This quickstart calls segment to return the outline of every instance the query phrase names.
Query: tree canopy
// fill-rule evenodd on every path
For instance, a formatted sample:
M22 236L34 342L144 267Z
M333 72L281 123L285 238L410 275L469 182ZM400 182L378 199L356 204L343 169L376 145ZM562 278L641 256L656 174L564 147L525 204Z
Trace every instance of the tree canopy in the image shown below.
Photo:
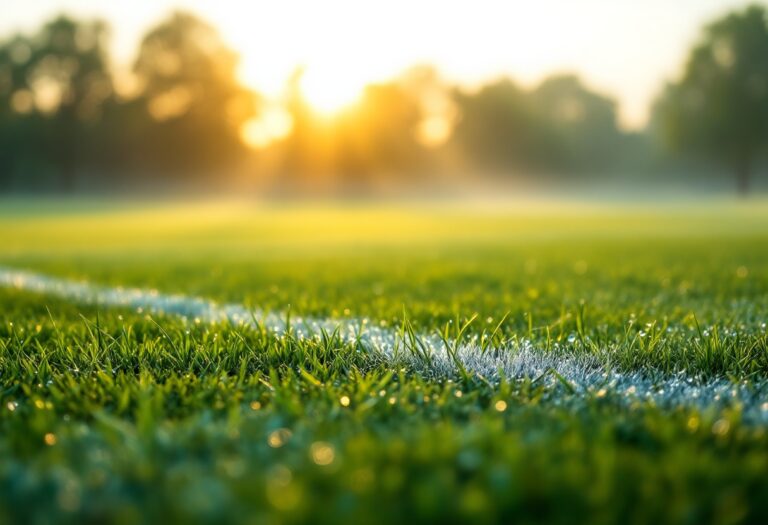
M88 156L90 145L98 136L98 126L104 101L112 95L113 88L105 49L106 27L102 22L79 22L63 15L46 23L34 37L15 36L0 47L0 98L3 108L0 112L3 142L10 147L0 164L10 174L49 168L59 173L59 183L63 189L71 189L75 182L77 166Z
M699 43L691 50L681 78L666 87L655 108L655 119L666 145L674 151L712 158L724 163L735 173L740 191L746 193L749 188L753 167L758 156L764 153L768 142L768 20L765 8L755 5L723 17L706 27Z
M453 135L453 143L472 161L486 168L504 171L510 169L556 173L570 173L606 169L617 160L615 154L625 137L617 125L615 105L611 99L587 89L575 75L558 75L546 79L533 90L525 90L507 78L485 86L476 93L456 92L456 100L460 117Z
M168 170L179 168L189 173L226 165L241 152L240 127L256 114L256 95L240 85L237 79L238 56L225 45L214 28L199 18L183 12L177 12L150 30L142 40L134 67L134 72L140 87L139 99L151 120L144 122L143 137L152 136L144 153L151 160Z

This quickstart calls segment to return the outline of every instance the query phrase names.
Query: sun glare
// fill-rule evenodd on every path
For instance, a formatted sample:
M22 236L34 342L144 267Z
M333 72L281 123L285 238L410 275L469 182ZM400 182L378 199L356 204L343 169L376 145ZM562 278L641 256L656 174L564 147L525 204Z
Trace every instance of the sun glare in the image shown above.
M292 128L292 123L290 115L283 109L279 107L267 107L259 117L247 121L240 130L241 139L249 146L255 149L263 148L275 141L285 137L289 134Z
M308 67L301 79L301 88L302 94L309 105L317 112L324 115L333 115L352 105L359 99L366 84L365 80L354 77L353 72L348 67L341 65L337 67Z

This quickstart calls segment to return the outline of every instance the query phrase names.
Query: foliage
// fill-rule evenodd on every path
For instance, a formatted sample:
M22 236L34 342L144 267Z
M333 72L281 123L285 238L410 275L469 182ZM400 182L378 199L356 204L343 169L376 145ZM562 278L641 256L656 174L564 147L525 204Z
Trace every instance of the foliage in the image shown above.
M95 148L93 143L99 135L99 123L103 104L112 94L112 83L107 64L105 44L106 28L101 22L78 22L63 16L46 23L34 38L17 36L5 44L0 52L0 71L5 79L0 87L0 101L4 102L1 137L5 138L4 172L29 170L29 162L49 162L58 172L62 189L71 190L75 183L76 168L85 161Z
M484 87L476 95L457 92L456 97L461 116L453 137L454 144L472 161L488 168L545 171L568 175L575 172L598 171L613 167L623 158L616 153L628 145L628 139L618 128L614 104L611 100L584 87L576 76L566 75L548 78L532 91L526 91L506 79Z
M417 142L416 129L422 117L419 102L413 95L394 82L370 85L365 88L359 100L334 118L329 118L314 111L304 100L300 88L301 70L293 77L290 92L289 108L293 124L292 132L279 146L287 185L294 184L293 190L312 188L345 186L352 188L375 184L377 178L382 185L391 184L409 175L420 166L422 146Z
M740 191L745 194L749 189L753 166L768 144L768 66L764 58L768 52L768 20L765 8L755 5L727 15L706 27L700 42L690 53L681 79L667 86L655 109L657 121L667 143L673 149L714 158L730 167L736 175Z
M146 138L146 146L143 150L150 165L154 164L166 170L178 170L187 176L191 173L226 167L243 149L239 137L241 125L256 114L255 96L236 82L238 56L224 45L215 29L192 15L176 12L168 20L149 30L141 42L134 68L140 90L140 99L151 119L145 120L141 135Z
M15 36L0 45L0 181L9 186L40 190L44 188L72 191L91 177L90 186L118 185L125 176L133 184L144 174L166 177L182 171L188 176L200 171L226 168L246 154L238 133L243 122L255 114L255 96L239 85L236 79L237 56L222 43L214 29L191 15L176 13L147 34L140 47L135 67L136 81L141 88L126 99L117 92L106 50L107 29L103 21L82 22L62 16L46 24L33 37Z

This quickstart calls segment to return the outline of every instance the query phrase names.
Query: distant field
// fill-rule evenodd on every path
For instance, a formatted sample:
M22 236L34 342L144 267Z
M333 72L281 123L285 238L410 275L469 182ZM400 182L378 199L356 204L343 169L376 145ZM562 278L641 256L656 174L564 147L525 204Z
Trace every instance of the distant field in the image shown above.
M49 201L0 201L0 288L0 522L197 522L268 523L517 522L768 523L768 201L642 205L494 202L456 204L342 205L214 203L180 205ZM217 323L195 312L224 312L224 304L234 307ZM146 290L132 303L122 299L130 286ZM177 314L190 303L197 305L185 319ZM240 323L230 312L251 314Z

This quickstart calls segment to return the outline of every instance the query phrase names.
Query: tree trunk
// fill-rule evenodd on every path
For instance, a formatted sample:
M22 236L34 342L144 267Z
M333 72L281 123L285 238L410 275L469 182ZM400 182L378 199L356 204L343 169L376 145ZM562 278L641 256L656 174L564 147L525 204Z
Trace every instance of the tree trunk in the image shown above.
M0 157L0 194L4 193L9 192L12 185L11 178L12 176L10 162L5 162L4 158Z
M60 109L61 115L57 122L56 134L58 138L56 146L58 149L58 160L60 191L67 194L73 193L76 187L77 179L78 157L78 150L80 138L79 133L79 123L75 114L75 110L72 104Z
M746 155L737 162L735 171L738 194L742 197L746 197L750 191L752 167L751 156Z
M73 193L76 187L77 173L76 167L74 162L72 159L66 158L60 165L60 188L63 193L68 194Z

